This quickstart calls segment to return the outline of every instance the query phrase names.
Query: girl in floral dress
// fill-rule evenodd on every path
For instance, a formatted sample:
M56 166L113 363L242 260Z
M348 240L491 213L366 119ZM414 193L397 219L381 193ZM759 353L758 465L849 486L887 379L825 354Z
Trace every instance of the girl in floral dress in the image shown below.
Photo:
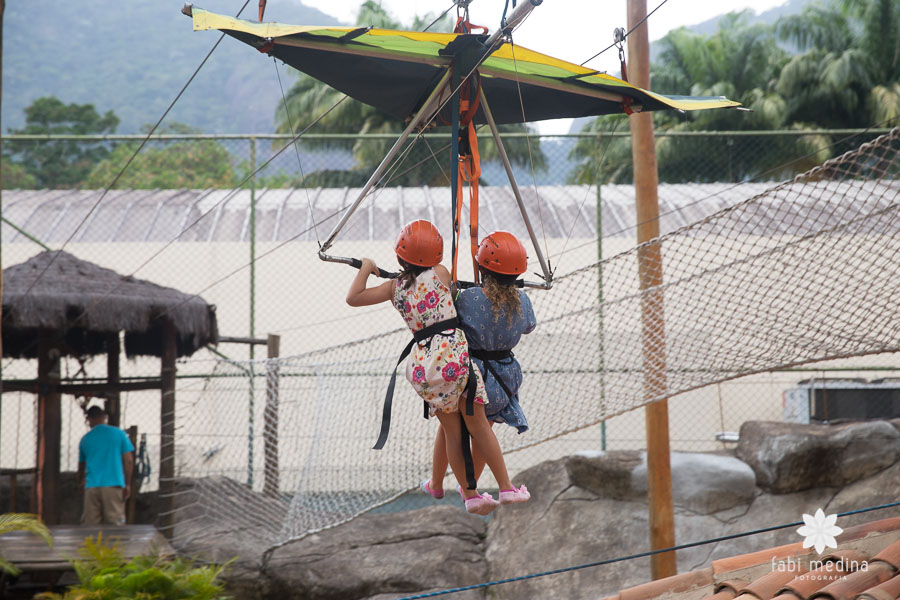
M395 249L402 271L397 278L373 287L366 287L368 277L378 269L371 259L365 259L347 294L347 303L353 306L364 306L391 301L414 333L437 326L436 332L414 344L406 370L407 378L417 392L429 405L429 412L438 418L446 440L446 450L451 469L456 477L468 512L488 515L499 504L491 495L467 488L462 447L462 430L461 415L472 438L474 447L490 468L501 488L500 503L525 502L531 497L525 488L516 489L510 481L500 447L485 415L487 399L479 370L470 368L466 337L456 322L456 311L452 301L449 272L440 263L443 252L443 240L435 226L427 220L412 221L402 229L395 243ZM460 399L464 397L470 375L477 378L473 416L459 410Z

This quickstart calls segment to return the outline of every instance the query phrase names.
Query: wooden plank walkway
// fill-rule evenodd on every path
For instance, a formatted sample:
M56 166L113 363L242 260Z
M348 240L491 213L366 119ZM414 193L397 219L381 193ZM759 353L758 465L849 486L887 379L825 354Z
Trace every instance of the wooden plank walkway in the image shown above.
M66 526L49 526L54 542L51 550L40 537L21 531L11 532L0 537L0 554L24 572L45 571L67 571L72 569L69 559L78 558L78 551L87 537L95 537L102 531L104 543L113 542L117 544L126 560L138 555L152 553L163 556L174 556L175 552L161 533L153 525L93 526Z

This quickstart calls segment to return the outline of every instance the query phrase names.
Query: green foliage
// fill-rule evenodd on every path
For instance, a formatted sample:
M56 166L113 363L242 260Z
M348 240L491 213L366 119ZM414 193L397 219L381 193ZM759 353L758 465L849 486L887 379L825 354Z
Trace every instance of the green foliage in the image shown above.
M217 580L227 565L194 565L191 561L182 558L166 559L153 556L139 556L126 561L117 545L103 543L101 532L96 539L87 538L79 553L80 558L72 561L73 566L80 583L71 587L63 594L46 593L36 596L36 600L151 600L212 600L223 597L224 585Z
M671 32L660 41L660 54L650 69L654 91L668 94L723 95L741 102L751 113L728 110L693 111L683 115L670 111L653 113L655 130L672 132L781 129L795 130L887 126L900 119L900 62L897 58L900 45L900 4L893 0L843 1L835 4L808 4L801 14L783 17L773 27L749 22L749 13L733 13L720 20L718 32L705 37L680 29ZM792 138L735 136L715 142L688 137L656 136L656 146L660 182L704 181L737 181L762 174L773 179L785 178L809 168L838 153L827 135L808 135ZM611 130L617 116L597 118L583 131L600 137L579 140L570 156L579 162L572 180L579 183L630 182L632 178L630 140L616 137L603 155L603 133ZM777 38L794 44L801 52L791 57L775 43Z
M314 131L318 133L400 134L406 125L372 107L350 98L341 101L342 93L313 78L301 74L275 112L276 132L297 134L298 116L311 120L323 114L336 104L341 102L319 121ZM348 171L331 170L308 174L304 181L293 181L294 185L313 187L320 185L341 186L363 185L394 143L393 139L322 139L303 142L311 149L342 149L351 152L356 164ZM389 176L390 186L449 185L449 152L444 148L419 139L396 171ZM395 20L376 2L368 0L360 6L356 25L395 29L422 30L433 21L433 16L416 17L412 25L407 28ZM546 158L541 151L539 139L531 139L530 151L525 139L515 139L504 144L510 159L515 164L528 164L531 160L537 171L546 170ZM498 159L498 153L489 135L482 135L478 145L482 162ZM428 31L451 31L454 23L446 17ZM498 129L502 132L523 132L522 125L501 125ZM449 128L443 127L437 130L446 132L449 141Z
M37 179L26 171L22 165L12 162L7 156L2 156L2 165L0 165L0 179L2 182L3 189L35 189L37 186Z
M25 141L9 143L9 150L15 161L23 167L27 174L34 178L40 187L62 188L75 186L83 180L95 165L106 157L109 151L102 142L86 143L81 141L56 139L51 141ZM49 96L37 99L25 109L26 125L23 129L11 130L12 134L51 135L63 135L108 134L114 132L120 120L110 110L101 116L92 104L65 104L57 98Z
M133 189L181 189L231 188L239 181L235 171L232 158L228 152L219 142L212 140L190 140L188 141L165 142L158 146L145 146L134 159L116 183L116 188ZM85 186L92 188L105 188L113 182L138 147L138 143L118 144L108 158L95 166L84 182ZM193 133L192 129L180 124L171 124L165 132Z
M53 542L51 534L48 528L42 523L37 515L22 513L8 513L0 515L0 536L15 531L26 531L39 536L52 548ZM0 556L0 571L5 572L11 575L16 575L19 571L12 563Z

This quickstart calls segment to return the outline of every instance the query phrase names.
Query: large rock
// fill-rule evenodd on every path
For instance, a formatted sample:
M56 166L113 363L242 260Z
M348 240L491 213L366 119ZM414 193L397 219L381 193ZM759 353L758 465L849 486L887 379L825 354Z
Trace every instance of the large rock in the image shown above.
M275 549L264 566L264 597L284 599L325 600L354 600L368 598L387 598L394 594L414 594L430 590L463 586L486 581L488 571L483 549L485 526L483 519L469 515L458 507L440 506L405 513L365 515L340 526L317 533ZM469 598L482 596L469 594Z
M643 453L626 451L577 455L539 465L516 476L516 482L526 484L532 493L532 501L524 505L499 508L490 522L487 555L493 579L500 579L598 561L646 551L649 543L648 506L646 500L646 459ZM694 541L734 531L740 515L745 515L755 495L754 478L750 468L732 457L715 455L697 455L674 453L672 457L673 498L676 506L675 524L677 541ZM594 599L649 580L649 559L644 558L497 586L492 593L499 599ZM704 563L714 548L696 548L678 554L679 570L688 570Z
M839 425L811 425L775 422L746 422L741 428L737 456L751 467L756 475L757 485L766 490L778 494L800 491L818 486L842 486L865 478L894 464L900 457L900 433L890 422L874 421Z

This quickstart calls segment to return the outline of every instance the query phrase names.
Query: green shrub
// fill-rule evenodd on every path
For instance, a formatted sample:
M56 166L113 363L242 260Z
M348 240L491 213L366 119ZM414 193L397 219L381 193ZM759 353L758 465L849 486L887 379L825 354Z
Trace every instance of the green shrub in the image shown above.
M117 545L103 543L101 532L96 539L88 537L79 552L80 558L71 561L81 583L69 587L64 594L46 593L35 596L36 600L209 600L224 598L224 585L217 579L227 565L196 565L187 558L163 558L150 555L138 556L126 561Z

